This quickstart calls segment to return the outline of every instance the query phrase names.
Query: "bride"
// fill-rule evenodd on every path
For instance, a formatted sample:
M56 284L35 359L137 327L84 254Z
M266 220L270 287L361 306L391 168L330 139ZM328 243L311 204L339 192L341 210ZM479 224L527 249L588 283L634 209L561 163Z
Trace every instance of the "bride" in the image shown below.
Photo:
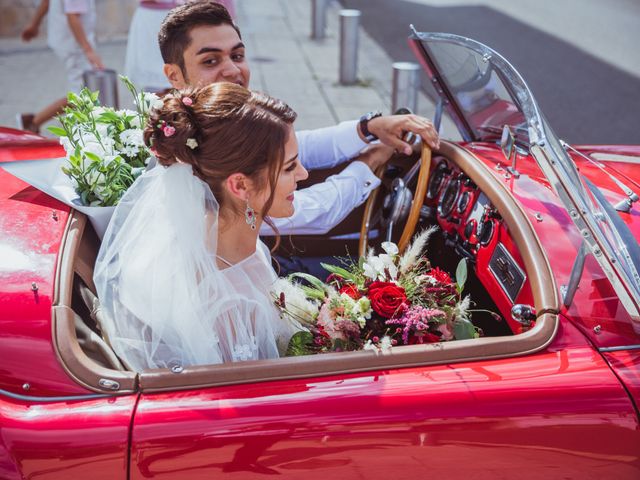
M103 331L116 352L133 371L278 357L298 327L280 318L271 298L270 289L277 276L271 265L270 252L258 237L260 225L271 217L287 217L293 214L293 200L297 182L307 177L307 172L298 160L296 139L292 126L297 115L283 102L234 84L221 83L164 96L162 107L152 111L144 133L146 143L152 148L160 165L141 176L121 199L107 230L98 256L94 277L104 314Z

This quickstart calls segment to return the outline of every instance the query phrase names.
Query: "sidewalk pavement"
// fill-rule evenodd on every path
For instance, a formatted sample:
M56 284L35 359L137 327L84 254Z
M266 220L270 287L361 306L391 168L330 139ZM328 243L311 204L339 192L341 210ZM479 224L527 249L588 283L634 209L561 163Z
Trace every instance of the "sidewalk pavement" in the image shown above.
M311 0L236 0L237 22L242 32L252 73L251 88L264 91L287 102L298 114L297 129L317 128L360 117L363 113L378 109L389 114L391 99L392 60L364 30L360 31L358 74L360 82L354 86L341 86L338 82L339 40L339 11L342 7L334 0L330 4L327 15L327 34L324 40L311 40ZM19 39L2 39L0 43L0 70L4 73L0 80L0 125L15 126L15 113L35 111L65 94L65 76L62 64L47 47L44 39L28 44L21 43ZM126 37L98 40L98 50L108 68L123 72L126 46ZM417 113L429 118L433 117L433 104L421 93ZM124 88L119 88L120 108L131 108L131 98Z

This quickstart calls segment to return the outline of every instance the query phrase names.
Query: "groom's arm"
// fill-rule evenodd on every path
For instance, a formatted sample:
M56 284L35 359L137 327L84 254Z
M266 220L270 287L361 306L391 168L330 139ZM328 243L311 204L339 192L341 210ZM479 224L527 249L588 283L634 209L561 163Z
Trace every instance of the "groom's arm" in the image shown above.
M300 131L296 132L298 142L299 156L301 163L309 170L331 168L357 156L359 152L367 146L358 133L358 121L346 121L334 126L311 130Z
M360 161L354 161L338 174L329 177L323 182L295 192L294 202L295 212L292 217L272 219L280 234L305 234L320 235L326 233L337 225L354 209L363 203L372 191L379 186L380 181L373 173L369 166ZM273 229L264 223L260 231L260 235L274 235Z
M377 138L383 144L407 155L411 155L412 147L405 139L406 134L410 132L420 137L433 149L439 149L439 141L438 134L431 121L423 117L411 114L405 115L394 115L378 116L368 120L343 122L333 127L297 132L300 159L303 165L309 170L333 167L354 157L367 145L366 136L361 130L363 123L371 138Z

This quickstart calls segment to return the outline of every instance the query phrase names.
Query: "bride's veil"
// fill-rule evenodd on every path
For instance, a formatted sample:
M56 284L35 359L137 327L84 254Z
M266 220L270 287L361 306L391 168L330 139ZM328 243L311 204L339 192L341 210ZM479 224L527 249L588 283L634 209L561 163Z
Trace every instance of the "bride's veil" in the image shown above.
M178 163L166 168L160 166L144 173L123 196L106 231L96 264L94 278L103 313L102 330L114 350L132 370L219 363L226 361L278 357L278 339L285 338L291 327L283 325L268 295L268 288L275 275L270 265L268 252L261 243L256 253L238 266L221 271L215 262L219 206L208 185L193 175L191 166Z

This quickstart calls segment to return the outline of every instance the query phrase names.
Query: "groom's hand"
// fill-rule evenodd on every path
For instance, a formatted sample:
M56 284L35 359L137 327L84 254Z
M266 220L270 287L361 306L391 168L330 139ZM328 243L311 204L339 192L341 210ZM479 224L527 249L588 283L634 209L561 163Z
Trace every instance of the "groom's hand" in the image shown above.
M439 137L437 132L431 121L423 117L412 114L405 115L391 115L378 117L369 121L367 126L370 132L379 138L382 143L408 155L412 153L412 146L403 139L408 132L418 135L433 149L439 149Z

